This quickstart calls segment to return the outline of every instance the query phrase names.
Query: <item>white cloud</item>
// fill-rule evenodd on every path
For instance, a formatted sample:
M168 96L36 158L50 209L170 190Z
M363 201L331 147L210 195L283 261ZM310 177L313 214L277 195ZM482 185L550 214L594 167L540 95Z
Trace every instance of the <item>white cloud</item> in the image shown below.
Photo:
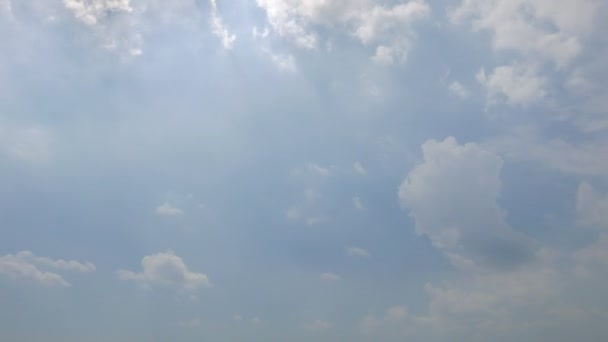
M359 247L355 247L351 246L346 248L346 251L349 256L360 257L369 257L370 255L370 253L364 249Z
M568 66L582 51L581 42L591 31L593 18L601 2L594 0L565 0L560 2L558 7L552 0L463 0L460 5L450 12L450 16L454 22L470 22L473 30L489 30L493 36L493 45L496 50L504 50L517 51L526 57L541 61L550 61L560 68Z
M210 287L211 284L206 274L190 271L181 258L176 256L172 251L146 256L143 258L141 263L143 268L142 272L138 273L127 270L121 270L117 271L118 276L124 280L137 282L146 287L152 287L156 285L179 288L188 291L192 291L202 287Z
M514 268L535 258L531 241L524 236L513 231L504 219L505 213L497 204L501 189L500 172L503 162L499 157L472 143L461 145L454 138L450 137L442 141L429 140L422 145L423 161L411 171L399 188L399 197L403 206L409 209L411 215L414 219L417 234L428 236L434 246L443 252L456 267L488 267L494 269Z
M236 39L236 35L229 32L219 12L216 0L210 0L211 8L211 26L213 34L217 36L221 40L222 44L225 49L231 49Z
M126 54L135 57L141 55L143 51L142 47L143 43L139 25L136 16L138 13L133 6L131 0L63 0L64 7L70 11L75 18L86 26L94 34L94 39L99 40L101 46L108 50Z
M84 273L94 272L96 269L95 265L89 262L84 263L73 260L64 260L62 259L54 260L48 257L39 257L35 256L32 252L28 251L22 251L17 253L16 257L28 262L61 270L72 271Z
M156 208L156 212L158 215L167 216L179 216L184 214L183 210L174 206L173 206L167 202L166 202L161 205L160 205Z
M130 0L63 0L65 7L71 11L77 19L90 26L96 25L104 18L108 16L123 13L131 13L133 9L130 4Z
M41 270L40 267L45 267L68 271L83 272L91 272L95 271L95 266L91 263L82 263L77 261L60 259L56 260L46 257L38 257L29 251L22 251L14 255L10 254L0 257L0 273L5 275L13 279L23 279L33 281L44 285L68 287L72 286L58 273Z
M461 98L466 98L469 94L469 92L467 88L459 82L457 81L452 81L448 87L449 92Z
M257 4L265 10L269 25L277 35L289 40L299 47L308 49L317 48L320 39L316 28L344 29L349 34L355 37L364 45L375 44L376 54L373 59L378 62L388 64L405 61L409 47L409 42L413 35L411 28L412 24L429 16L430 8L424 1L414 0L392 6L381 6L370 0L346 1L339 0L319 1L293 0L257 0Z
M495 68L490 75L486 75L485 70L481 69L477 74L477 79L480 84L485 87L487 94L489 104L499 103L503 101L509 104L526 106L542 100L546 94L546 79L538 74L533 66L521 64L516 64L512 65L504 65Z
M341 277L337 274L331 272L327 272L320 275L322 280L331 282L339 280Z
M357 161L353 164L353 168L355 171L356 172L361 175L367 175L367 171L362 164L358 161Z

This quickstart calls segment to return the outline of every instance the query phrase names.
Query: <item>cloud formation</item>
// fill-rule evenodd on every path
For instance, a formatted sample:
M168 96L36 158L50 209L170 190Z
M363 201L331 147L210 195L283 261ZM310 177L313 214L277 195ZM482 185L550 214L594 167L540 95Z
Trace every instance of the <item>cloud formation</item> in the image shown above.
M210 287L211 283L205 274L190 271L181 258L176 256L172 251L145 256L141 262L143 270L140 273L127 270L120 270L116 272L119 278L123 280L136 282L145 287L152 287L156 286L171 287L187 291L193 291L203 287Z
M45 271L44 268L54 269L60 271L70 271L84 273L94 272L96 268L95 265L89 262L84 263L73 260L67 260L59 259L55 260L48 257L41 257L35 256L31 251L21 251L14 255L10 254L0 257L0 273L5 275L13 279L22 279L32 281L44 285L53 286L68 287L72 285L65 280L63 276L57 272Z
M516 267L534 259L534 245L530 240L514 231L505 221L503 209L497 204L501 189L500 172L503 162L499 157L473 143L460 145L454 138L450 137L442 141L429 140L422 145L423 161L410 172L399 188L399 197L403 206L408 209L415 221L417 234L428 236L435 247L443 251L453 264L461 268L478 267L487 267L491 269L499 269Z

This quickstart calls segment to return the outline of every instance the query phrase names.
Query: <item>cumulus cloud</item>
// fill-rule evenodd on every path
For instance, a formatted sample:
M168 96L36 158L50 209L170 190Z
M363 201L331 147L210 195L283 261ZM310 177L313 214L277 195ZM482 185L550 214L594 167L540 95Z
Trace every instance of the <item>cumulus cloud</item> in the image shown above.
M41 257L35 256L31 251L20 251L16 255L10 254L0 257L0 273L5 275L13 279L24 279L50 286L57 286L68 287L72 285L65 280L63 276L55 272L46 271L40 268L51 268L59 270L86 273L95 271L95 265L88 262L84 263L73 260L65 260L61 259L55 260L48 257Z
M519 105L526 106L542 100L546 94L546 79L538 74L534 67L522 64L517 64L513 65L505 65L494 68L491 74L486 75L485 70L481 69L476 76L479 83L486 89L488 101L491 104L505 102L512 105Z
M167 202L166 202L161 205L160 205L156 208L156 212L158 215L167 216L179 216L184 214L183 210L179 208L174 206Z
M399 197L403 206L408 209L416 224L416 233L429 237L433 245L444 253L455 266L464 268L481 266L493 269L502 269L516 267L533 259L534 251L532 243L522 235L514 231L504 220L504 211L497 204L501 189L500 172L503 162L499 157L472 143L461 145L454 138L450 137L442 141L429 140L422 145L423 161L411 171L399 188Z
M188 291L192 291L202 287L210 287L211 284L206 274L190 271L181 258L177 256L169 250L168 252L154 254L144 257L141 262L143 270L140 273L127 270L118 270L117 274L121 280L133 281L145 287L163 286L176 288Z
M473 30L489 30L493 36L493 45L496 50L511 50L541 61L549 61L561 68L568 66L581 52L581 40L590 33L594 17L600 2L593 0L569 0L561 1L558 7L554 2L547 0L463 0L460 5L450 12L451 19L455 22L469 22Z
M370 253L366 250L362 248L358 247L351 246L346 248L346 251L349 256L358 257L363 257L365 258L370 256Z
M381 6L370 0L348 1L337 0L325 1L283 0L257 0L257 4L265 10L268 22L274 33L292 42L297 46L308 49L316 48L320 42L319 27L329 27L335 29L346 29L347 33L359 40L364 45L373 45L376 51L373 60L380 63L389 64L405 61L413 33L411 26L415 23L429 16L431 8L423 1L410 1L392 6Z

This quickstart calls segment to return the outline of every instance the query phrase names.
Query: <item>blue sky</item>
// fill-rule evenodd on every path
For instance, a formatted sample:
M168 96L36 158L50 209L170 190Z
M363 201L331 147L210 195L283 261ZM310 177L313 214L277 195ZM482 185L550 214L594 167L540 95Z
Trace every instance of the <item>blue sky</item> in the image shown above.
M455 1L291 0L48 0L0 0L0 262L0 340L12 341L532 341L607 340L608 302L604 286L608 280L608 78L607 3L597 0L469 0Z

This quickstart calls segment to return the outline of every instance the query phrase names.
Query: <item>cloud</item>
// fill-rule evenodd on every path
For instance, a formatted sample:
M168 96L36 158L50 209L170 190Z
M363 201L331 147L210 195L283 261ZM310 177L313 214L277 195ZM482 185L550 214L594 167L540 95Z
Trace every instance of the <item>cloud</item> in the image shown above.
M229 32L219 12L216 0L210 0L211 8L211 23L212 33L218 37L222 43L223 47L226 49L231 49L236 39L236 35Z
M355 172L361 175L367 175L367 171L362 164L358 161L356 161L353 165L353 170L354 168Z
M495 0L491 1L479 0L463 0L460 5L451 11L449 15L454 22L468 22L474 31L487 30L492 33L493 41L493 47L497 50L515 51L526 57L540 62L549 61L561 69L567 66L582 52L581 41L591 32L593 19L601 2L593 0L567 0L561 1L559 6L555 6L554 2L547 0Z
M92 26L96 25L111 15L116 15L122 13L129 13L133 12L133 8L130 5L130 0L93 0L89 1L85 0L63 0L65 7L72 12L75 17L87 25Z
M376 51L373 60L380 63L389 64L405 61L413 34L411 28L413 24L428 17L430 13L430 7L423 1L410 1L392 6L381 6L370 0L350 1L333 0L327 1L283 0L257 0L258 6L265 10L268 22L274 33L301 48L310 49L316 48L319 44L320 39L319 28L328 28L336 30L344 30L364 45L373 45Z
M504 211L497 204L501 189L500 172L503 162L499 157L473 143L461 145L454 138L450 137L442 141L429 140L422 145L423 161L410 172L399 188L399 198L403 206L408 209L415 221L417 234L428 236L435 247L442 251L454 265L462 268L477 267L487 267L493 269L503 269L516 267L534 259L534 251L532 242L524 236L515 232L504 220Z
M137 15L141 10L133 7L131 0L62 0L66 9L71 12L74 18L88 27L104 48L113 51L125 52L131 56L138 56L142 54L142 38L141 29Z
M321 274L321 279L325 281L331 282L335 281L340 280L341 277L337 274L331 272L328 272Z
M466 98L469 94L469 92L467 88L459 82L457 81L453 81L448 87L449 92L461 98Z
M28 251L20 251L16 256L21 259L29 262L53 268L61 270L71 271L85 273L94 272L96 269L95 265L89 262L84 263L73 260L64 260L62 259L54 260L48 257L39 257L35 256L32 252Z
M161 286L172 287L188 291L192 291L202 287L210 287L211 285L207 275L190 271L181 258L176 256L172 251L145 256L141 263L143 268L142 272L138 273L127 270L121 270L117 271L119 278L123 280L136 282L146 287Z
M95 266L90 262L82 263L77 261L60 259L54 260L48 257L38 257L29 251L22 251L14 255L10 254L0 257L0 273L5 275L13 279L23 279L50 286L55 286L68 287L72 285L64 279L63 276L57 273L41 270L40 267L44 267L67 271L72 271L84 273L95 271Z
M505 102L511 105L517 105L526 106L542 100L546 94L546 86L547 80L536 72L535 68L528 65L518 64L513 65L504 65L495 68L490 75L486 75L485 70L481 69L476 75L478 82L486 89L488 104L494 104Z
M346 251L349 256L358 257L363 257L365 258L370 256L370 253L364 249L359 247L355 247L351 246L346 248Z
M174 206L173 206L167 202L166 202L161 205L160 205L156 208L156 212L158 215L167 216L179 216L184 214L183 210Z

